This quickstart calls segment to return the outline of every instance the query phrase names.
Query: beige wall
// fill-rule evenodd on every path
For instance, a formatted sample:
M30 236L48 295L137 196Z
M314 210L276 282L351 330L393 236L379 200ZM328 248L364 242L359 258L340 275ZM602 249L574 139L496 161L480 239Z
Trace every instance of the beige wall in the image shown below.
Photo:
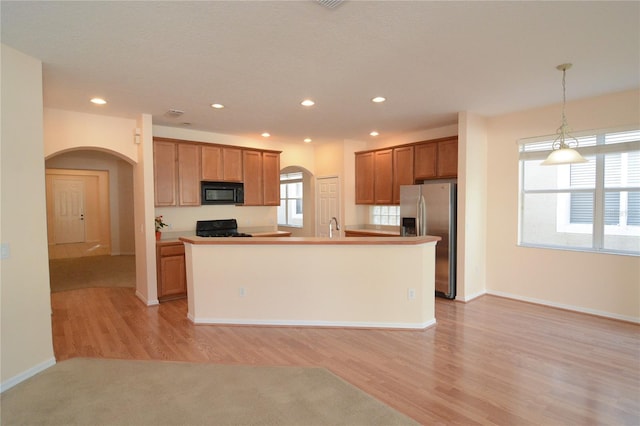
M485 293L486 289L486 255L487 235L486 230L487 208L486 198L487 188L487 174L486 165L488 144L486 130L486 121L481 117L471 113L465 112L459 114L458 175L457 266L457 292L456 299L466 301Z
M457 124L453 124L435 128L398 135L391 138L385 138L383 139L375 138L369 141L366 149L376 149L404 144L429 140L458 135L459 129Z
M137 162L137 146L134 142L134 137L136 126L136 120L74 112L50 108L46 108L44 112L45 144L45 158L71 149L84 148L103 150L119 156L133 164Z
M487 292L529 300L640 322L640 257L521 247L517 247L518 225L518 148L516 144L519 139L553 134L560 121L560 104L487 119L488 150L487 163ZM574 132L631 125L640 126L640 92L636 90L576 101L567 103L566 114L569 123Z
M52 341L45 194L45 181L42 115L42 62L1 44L1 109L0 236L3 248L8 250L7 257L0 261L0 301L1 305L0 322L0 354L1 386L4 390L55 363Z
M47 108L44 112L44 123L45 157L48 158L58 154L81 149L89 149L105 151L133 164L134 223L136 264L136 295L148 305L157 304L155 261L155 234L153 226L153 179L152 156L152 130L151 117L144 114L137 120L87 114ZM136 128L140 133L139 143L136 143Z
M134 170L134 215L136 258L136 296L148 305L158 305L157 292L156 253L154 211L153 152L152 117L148 114L141 114L136 121L137 126L140 130L140 143L136 145L138 162Z

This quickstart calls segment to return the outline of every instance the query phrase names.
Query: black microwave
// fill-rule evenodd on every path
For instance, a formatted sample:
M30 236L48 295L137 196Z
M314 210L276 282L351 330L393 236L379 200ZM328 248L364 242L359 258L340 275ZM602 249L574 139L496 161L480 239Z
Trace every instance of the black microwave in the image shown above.
M230 204L244 204L244 188L243 183L229 182L217 182L201 181L201 205Z

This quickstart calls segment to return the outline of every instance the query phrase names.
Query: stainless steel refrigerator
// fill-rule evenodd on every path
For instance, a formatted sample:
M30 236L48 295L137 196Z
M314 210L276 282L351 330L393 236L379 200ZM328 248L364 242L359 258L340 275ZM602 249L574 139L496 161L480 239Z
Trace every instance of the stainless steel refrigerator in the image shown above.
M439 236L443 239L436 244L435 274L435 291L437 296L453 299L456 295L456 227L457 213L456 209L457 189L455 181L436 181L417 185L404 185L400 187L400 215L401 233L406 236L427 235Z

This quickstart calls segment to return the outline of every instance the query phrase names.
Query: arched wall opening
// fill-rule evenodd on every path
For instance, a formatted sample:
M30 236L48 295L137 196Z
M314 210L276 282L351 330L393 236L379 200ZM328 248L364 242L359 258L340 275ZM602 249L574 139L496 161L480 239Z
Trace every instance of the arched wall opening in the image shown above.
M58 254L52 257L75 257L96 254L123 255L131 255L135 254L133 177L134 165L129 158L112 151L90 148L75 148L61 151L50 155L45 161L47 180L47 214L49 226L48 238L49 238L50 255L56 252L55 240L53 240L52 217L55 213L54 203L52 199L55 195L51 186L51 182L62 179L72 180L81 182L86 181L89 186L94 180L99 183L100 192L106 192L106 194L91 194L90 202L95 198L106 198L101 204L101 210L106 205L106 212L100 212L100 228L107 227L109 231L101 243L102 249L95 250L96 245L86 245L87 249L93 247L91 252L82 252L82 250L58 250ZM94 231L94 236L87 238L94 240L98 237ZM81 219L91 222L92 218L85 217Z
M310 237L315 236L315 180L313 174L307 169L301 166L291 165L280 170L280 174L301 172L303 177L303 210L303 226L299 227L287 226L278 224L278 228L279 230L291 232L291 235L295 237Z

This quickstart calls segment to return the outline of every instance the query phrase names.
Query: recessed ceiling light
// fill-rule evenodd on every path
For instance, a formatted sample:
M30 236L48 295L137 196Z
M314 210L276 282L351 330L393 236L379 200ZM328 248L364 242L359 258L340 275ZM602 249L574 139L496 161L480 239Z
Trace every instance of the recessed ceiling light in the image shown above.
M312 140L311 138L305 138L304 141L305 143L309 143L313 141Z
M371 134L369 135L373 136L377 136L380 134L376 131L373 131L369 133Z
M387 100L386 99L385 97L377 96L379 97L374 97L372 100L372 102L377 103L381 103Z
M312 100L310 99L306 99L301 102L301 105L306 106L312 106L316 103Z
M95 104L99 105L103 105L107 103L107 101L101 98L92 98L90 101Z
M211 104L211 107L216 109L220 109L224 108L224 105L218 103L215 103Z
M266 132L265 132L260 135L266 138L270 137L270 133Z

